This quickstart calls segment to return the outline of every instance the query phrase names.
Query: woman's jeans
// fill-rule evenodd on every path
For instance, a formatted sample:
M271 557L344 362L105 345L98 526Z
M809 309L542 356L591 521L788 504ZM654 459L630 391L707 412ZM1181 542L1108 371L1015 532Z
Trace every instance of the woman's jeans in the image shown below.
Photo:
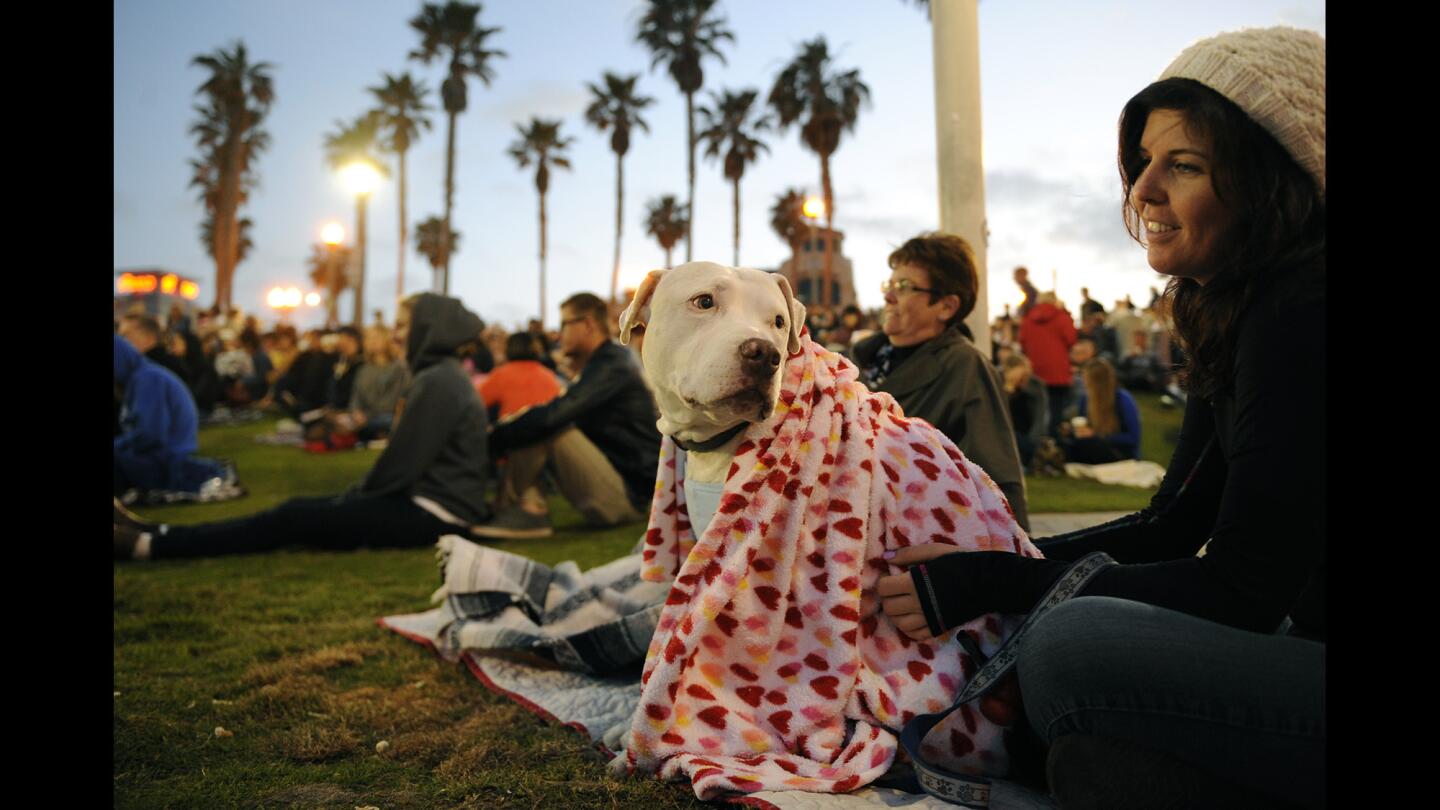
M1047 746L1066 734L1083 734L1123 741L1170 754L1225 780L1275 798L1310 806L1323 805L1325 794L1324 644L1295 637L1247 632L1142 603L1107 597L1079 597L1057 606L1033 626L1020 651L1017 666L1027 717Z
M286 547L302 547L335 551L382 547L415 547L433 544L443 535L464 531L441 520L402 495L375 497L325 497L292 499L275 508L247 517L199 525L172 526L152 537L151 559L202 557L272 551Z

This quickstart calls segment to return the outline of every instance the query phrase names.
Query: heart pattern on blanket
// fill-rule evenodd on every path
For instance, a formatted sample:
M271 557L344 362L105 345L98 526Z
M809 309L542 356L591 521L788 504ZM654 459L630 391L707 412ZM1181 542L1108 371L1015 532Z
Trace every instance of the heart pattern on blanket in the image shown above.
M688 776L699 799L760 790L848 792L876 780L895 761L898 730L915 715L949 706L977 667L953 636L964 632L989 656L1018 624L1018 617L980 617L934 642L914 642L878 611L877 577L900 572L880 557L886 550L926 542L952 543L960 550L1000 550L1038 557L997 486L941 433L923 420L907 418L890 395L868 392L850 361L811 341L807 332L787 364L780 400L770 419L747 428L725 482L720 507L700 538L690 528L673 440L665 437L642 561L643 578L673 584L652 640L642 678L641 705L672 710L662 723L654 714L636 715L627 756L630 768L667 778ZM926 751L938 765L959 772L1003 773L1006 766L1001 727L989 717L1014 717L1015 694L998 697L994 711L966 718L957 712L925 736Z

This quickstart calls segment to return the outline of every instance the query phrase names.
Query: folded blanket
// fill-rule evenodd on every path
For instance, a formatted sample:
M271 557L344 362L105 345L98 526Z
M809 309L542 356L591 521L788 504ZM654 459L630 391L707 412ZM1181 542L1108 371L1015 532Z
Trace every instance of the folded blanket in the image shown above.
M673 440L665 437L641 572L647 580L673 583L648 653L626 761L632 770L691 779L697 796L705 800L727 791L794 790L837 793L850 791L883 775L897 755L896 732L915 715L948 707L977 666L954 636L966 633L989 656L1018 624L1018 617L983 616L932 642L914 642L881 615L874 593L878 576L900 572L880 558L884 550L929 542L953 543L963 550L1003 550L1038 557L995 483L928 422L906 418L891 396L867 391L850 362L805 338L787 365L779 405L769 420L748 427L727 477L719 508L701 537L691 532ZM927 735L922 751L932 761L954 771L1004 774L1006 765L1000 727L984 716L962 710Z
M438 542L443 584L433 597L442 605L425 615L406 617L411 625L426 628L426 636L441 656L453 661L465 652L518 653L576 671L600 675L628 669L633 673L642 664L668 588L639 578L639 554L627 556L582 573L574 561L565 561L551 568L521 556L471 542L457 535L445 535Z
M1068 477L1095 480L1101 483L1111 485L1122 485L1140 488L1157 488L1165 475L1165 468L1155 462L1146 460L1123 460L1115 462L1102 464L1065 463L1065 471Z

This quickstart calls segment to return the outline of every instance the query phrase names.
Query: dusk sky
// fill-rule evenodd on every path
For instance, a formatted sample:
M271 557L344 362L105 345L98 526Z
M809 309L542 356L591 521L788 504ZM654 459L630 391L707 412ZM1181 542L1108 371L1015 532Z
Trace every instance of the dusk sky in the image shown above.
M213 302L214 265L197 236L204 211L188 184L197 88L207 74L190 60L242 39L252 60L269 62L277 99L265 124L273 143L258 161L260 185L241 214L253 219L254 250L236 273L234 303L269 320L263 293L277 283L310 289L305 263L324 223L339 220L353 240L354 203L324 162L323 136L370 107L383 72L409 72L432 88L433 126L409 151L409 218L414 222L443 212L445 117L437 96L444 66L406 59L420 39L408 24L422 5L394 0L116 0L114 38L114 269L159 267L199 279L203 305ZM1284 24L1326 33L1323 0L1242 0L1148 4L1047 0L982 0L979 11L991 313L1021 298L1009 274L1023 263L1043 291L1055 270L1060 298L1076 310L1082 285L1107 306L1128 293L1142 306L1160 280L1122 229L1114 131L1121 107L1192 41L1229 29ZM454 225L463 235L451 268L451 291L488 321L514 328L538 308L538 221L533 169L520 170L505 150L532 115L562 119L574 171L553 173L549 193L548 325L555 326L559 301L577 291L608 292L613 247L615 163L608 137L584 123L588 81L599 83L603 72L641 73L638 90L657 101L644 112L651 132L635 132L627 159L621 284L632 286L665 255L643 229L644 203L664 193L686 198L684 96L634 36L645 4L637 0L492 0L483 4L480 24L503 29L487 43L510 54L494 62L495 79L489 87L470 79L470 106L458 121ZM728 64L707 58L701 104L711 90L757 88L763 96L802 42L824 35L841 68L858 68L873 98L832 159L837 229L844 231L862 307L879 306L888 253L907 238L938 225L931 34L924 9L903 0L729 0L718 4L737 40L721 46ZM770 149L742 180L741 263L774 269L790 252L768 226L769 207L788 185L819 192L819 162L792 130L767 135ZM398 187L392 176L370 202L366 306L393 316L397 269ZM731 190L718 162L698 158L694 258L731 263ZM410 240L405 291L429 290L433 274ZM317 324L320 313L308 312L295 321Z

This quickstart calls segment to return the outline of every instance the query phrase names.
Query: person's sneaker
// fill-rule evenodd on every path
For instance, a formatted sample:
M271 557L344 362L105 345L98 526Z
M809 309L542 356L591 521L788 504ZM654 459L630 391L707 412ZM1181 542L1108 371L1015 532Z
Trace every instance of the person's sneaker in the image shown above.
M118 497L114 498L113 521L116 525L123 525L134 529L140 532L153 531L155 526L145 521L137 515L126 508Z
M516 506L504 510L489 522L472 526L470 530L473 535L484 538L503 539L524 539L550 537L554 534L548 514L540 515L532 514Z

